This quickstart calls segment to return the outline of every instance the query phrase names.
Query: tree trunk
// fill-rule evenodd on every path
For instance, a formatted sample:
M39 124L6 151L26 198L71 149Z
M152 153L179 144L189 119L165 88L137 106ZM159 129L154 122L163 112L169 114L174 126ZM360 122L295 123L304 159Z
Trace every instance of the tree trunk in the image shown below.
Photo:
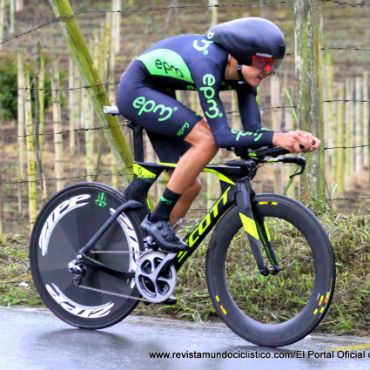
M323 123L322 83L321 76L321 53L320 30L319 25L320 15L319 0L294 0L294 10L296 19L295 32L295 53L296 75L298 87L298 111L299 127L304 130L311 132L325 143ZM307 166L301 180L300 189L301 200L307 204L311 204L315 210L320 210L320 203L325 202L325 166L324 143L319 150L306 156Z
M74 16L68 0L49 0L56 16L61 17L66 16L61 23L64 35L69 45L72 56L75 62L79 66L81 77L86 85L91 86L88 90L101 125L103 126L108 125L110 130L105 130L107 134L108 140L121 167L126 166L124 170L126 174L132 173L132 156L124 136L118 122L117 118L110 115L104 115L103 108L104 105L110 105L107 93L94 65L85 41L78 24Z

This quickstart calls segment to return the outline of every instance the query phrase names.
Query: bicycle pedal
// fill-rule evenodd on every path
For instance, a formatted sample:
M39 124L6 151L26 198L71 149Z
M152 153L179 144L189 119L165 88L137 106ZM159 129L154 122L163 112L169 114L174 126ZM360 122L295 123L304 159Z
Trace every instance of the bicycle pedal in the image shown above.
M148 237L144 238L144 244L145 244L147 248L151 248L154 249L158 248L158 247L152 236L146 236Z

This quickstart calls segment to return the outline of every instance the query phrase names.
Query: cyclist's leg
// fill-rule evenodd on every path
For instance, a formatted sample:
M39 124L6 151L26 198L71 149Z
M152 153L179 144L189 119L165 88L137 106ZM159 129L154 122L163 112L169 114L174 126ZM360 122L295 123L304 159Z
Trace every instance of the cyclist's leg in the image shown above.
M183 194L187 188L193 184L202 170L217 153L218 148L208 123L204 120L200 120L185 138L185 140L192 145L184 154L180 159L170 179L167 187L176 193Z
M173 207L185 192L195 181L199 174L217 152L217 147L208 124L197 114L175 99L149 83L144 79L134 79L132 70L139 75L143 73L140 64L134 63L129 68L131 72L124 75L122 79L117 98L117 104L121 113L131 120L139 124L150 132L162 137L161 143L163 148L179 142L182 144L182 156L170 180L164 195L155 210L150 216L149 222L145 230L152 235L156 234L154 230L151 234L151 225L162 220L168 220ZM167 224L160 223L158 227L157 234L161 234L163 228L163 235L167 235L172 240L176 239ZM164 240L157 239L158 243L169 248L171 243L167 245L163 244ZM170 159L161 157L160 153L156 150L161 160L166 162ZM178 240L180 249L187 247Z
M201 182L197 178L184 192L176 203L170 215L170 222L174 226L179 219L184 218L194 200L199 194L201 190Z

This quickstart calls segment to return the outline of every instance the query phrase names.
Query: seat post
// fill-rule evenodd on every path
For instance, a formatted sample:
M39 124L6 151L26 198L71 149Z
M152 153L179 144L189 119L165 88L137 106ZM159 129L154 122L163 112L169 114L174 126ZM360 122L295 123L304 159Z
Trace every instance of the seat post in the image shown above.
M143 135L143 128L133 122L131 122L127 125L133 130L133 135L134 155L134 160L136 161L143 162L144 160L144 156Z

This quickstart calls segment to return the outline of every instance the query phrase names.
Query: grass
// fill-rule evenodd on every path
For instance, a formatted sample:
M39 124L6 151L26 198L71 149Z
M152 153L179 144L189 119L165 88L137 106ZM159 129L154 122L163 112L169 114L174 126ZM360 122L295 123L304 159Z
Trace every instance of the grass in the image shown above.
M321 217L321 221L328 232L335 252L337 273L336 289L331 307L323 322L319 326L317 330L321 332L365 336L369 336L370 316L369 300L370 292L370 216L326 215ZM244 255L243 263L239 269L235 268L241 259L241 248L238 244L242 237L235 241L230 261L228 263L232 289L239 304L249 311L249 314L271 321L289 317L293 310L297 310L304 301L300 302L295 299L297 292L304 297L304 293L311 285L310 280L305 278L306 268L299 270L303 274L297 279L296 270L292 269L292 276L285 276L274 285L265 285L263 290L260 284L264 284L264 278L260 276L254 286L248 275L249 267ZM209 297L205 276L205 266L206 246L198 248L193 258L188 261L179 272L175 291L178 301L177 306L151 305L140 305L135 309L135 314L177 318L194 321L217 320L218 317ZM42 303L33 285L29 270L27 241L19 236L1 235L0 240L0 305L41 305ZM296 237L283 231L281 243L290 243L289 249L302 245ZM301 247L297 260L307 260L307 255Z

